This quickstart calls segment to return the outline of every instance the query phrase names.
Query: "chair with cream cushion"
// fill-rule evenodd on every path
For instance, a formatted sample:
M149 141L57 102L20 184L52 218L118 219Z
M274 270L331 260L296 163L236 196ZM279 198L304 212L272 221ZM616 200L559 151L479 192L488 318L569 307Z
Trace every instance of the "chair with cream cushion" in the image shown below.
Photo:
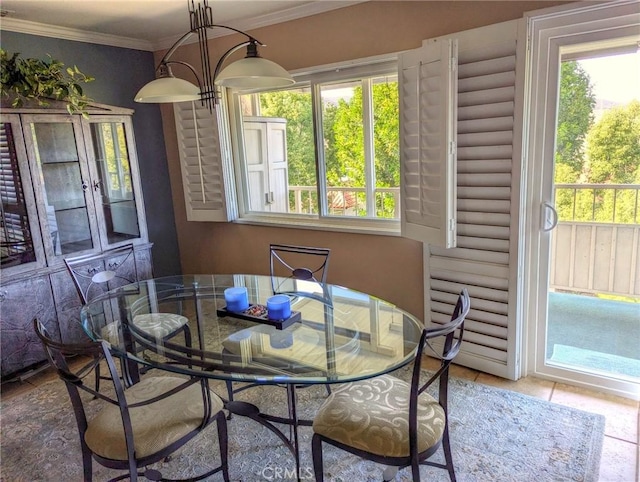
M220 451L220 465L197 477L186 479L194 481L203 479L220 472L225 481L229 480L227 457L228 451L226 419L223 410L223 401L209 389L207 379L170 376L148 376L125 391L106 341L70 345L59 343L51 338L42 324L36 318L34 328L42 343L49 361L65 384L72 404L79 432L83 461L84 481L91 481L93 460L108 468L126 470L125 474L111 480L128 479L135 482L141 475L150 480L163 480L158 470L145 468L150 465L165 459L203 431L212 422L216 421ZM99 364L102 360L106 361L113 385L99 393L83 382ZM81 390L93 394L96 400L81 396ZM75 363L67 363L72 356ZM95 407L96 403L102 403L101 408Z
M344 384L327 399L314 418L313 425L312 451L316 482L323 482L323 465L322 444L325 443L378 463L399 468L411 467L413 482L420 482L419 465L429 465L447 469L451 480L456 481L449 439L447 402L449 366L459 351L463 339L464 321L471 305L467 290L463 289L458 297L451 319L448 323L424 330L416 355L410 383L388 374L371 379ZM424 383L420 378L423 353L440 359L440 368ZM442 464L428 460L442 445L446 463ZM438 392L432 395L426 391L432 384Z
M106 291L141 280L133 244L128 244L110 250L64 259L65 264L74 284L82 305L86 305ZM134 317L133 324L154 336L163 339L168 339L180 334L184 335L186 344L191 346L191 335L187 317L172 313L141 313ZM119 344L122 334L118 313L114 315L106 311L104 323L100 330L103 339L113 345ZM99 365L96 369L96 390L98 392L101 378ZM123 362L122 367L123 376L127 374L126 366Z

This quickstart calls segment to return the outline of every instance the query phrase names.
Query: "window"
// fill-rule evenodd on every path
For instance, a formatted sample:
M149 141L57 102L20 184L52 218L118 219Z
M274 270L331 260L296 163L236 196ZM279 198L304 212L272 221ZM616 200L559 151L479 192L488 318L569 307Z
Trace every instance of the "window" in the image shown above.
M240 93L233 97L232 106L235 116L237 186L241 205L240 218L257 219L277 216L281 222L309 222L323 224L345 223L364 226L381 225L395 231L399 230L400 194L399 110L397 68L394 61L367 67L356 67L346 71L341 69L307 76L287 90Z
M456 231L456 124L455 107L457 103L455 41L433 39L418 49L404 53L391 60L378 58L347 66L335 65L312 74L296 74L296 85L286 89L222 93L223 101L213 113L196 102L174 104L174 110L182 172L186 212L188 221L241 222L404 236L436 246L454 247Z

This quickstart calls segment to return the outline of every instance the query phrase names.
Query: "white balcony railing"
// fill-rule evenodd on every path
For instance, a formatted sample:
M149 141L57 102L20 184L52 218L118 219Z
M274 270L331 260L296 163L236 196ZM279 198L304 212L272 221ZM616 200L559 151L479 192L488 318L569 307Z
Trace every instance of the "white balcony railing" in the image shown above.
M555 193L556 205L560 220L552 236L552 259L550 280L551 288L576 292L608 294L635 297L640 296L640 226L639 199L640 185L564 184L557 184Z
M361 216L367 216L391 219L399 219L400 195L399 188L378 188L374 190L374 202L371 210L376 212L368 212L365 188L341 187L329 187L327 191L329 214L334 215ZM290 208L292 213L318 214L317 190L316 186L289 186L290 200Z
M564 184L557 184L555 193L556 205L560 219L552 239L551 287L555 289L588 293L603 293L635 297L640 295L640 185ZM328 191L329 215L367 216L365 188L331 187ZM290 186L290 212L312 214L318 214L317 190L315 186ZM399 188L385 188L375 190L375 209L378 217L399 219L400 196Z

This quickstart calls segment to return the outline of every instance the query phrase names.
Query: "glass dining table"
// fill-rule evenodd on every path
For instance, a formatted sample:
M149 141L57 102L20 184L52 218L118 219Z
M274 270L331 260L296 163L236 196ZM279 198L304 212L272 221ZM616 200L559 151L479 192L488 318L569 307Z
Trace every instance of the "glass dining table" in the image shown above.
M400 368L413 360L424 325L415 317L392 304L370 295L336 285L322 285L317 282L250 274L217 274L213 275L185 275L150 279L112 289L81 309L81 322L88 336L94 340L107 341L113 354L125 360L125 375L130 384L138 382L142 368L153 368L186 375L226 381L228 392L225 408L231 413L252 418L275 433L291 451L299 468L298 425L310 425L311 421L298 419L296 404L296 388L303 385L336 384L374 377ZM278 384L288 389L288 417L279 417L268 413L269 408L234 399L233 385L241 381L243 390L251 384ZM289 302L286 319L272 319L267 308L275 293L286 295ZM246 288L247 304L241 311L230 311L231 301L224 298L228 288ZM174 336L165 327L173 322L176 329L186 322L186 327ZM273 423L290 426L288 436Z

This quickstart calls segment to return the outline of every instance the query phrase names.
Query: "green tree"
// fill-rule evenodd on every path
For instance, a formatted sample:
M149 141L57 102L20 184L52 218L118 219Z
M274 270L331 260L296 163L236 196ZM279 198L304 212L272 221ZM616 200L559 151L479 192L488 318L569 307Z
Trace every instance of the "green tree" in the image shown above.
M397 82L374 83L373 91L374 113L374 134L376 181L378 187L400 187L400 181L399 121L399 96Z
M353 94L349 100L339 99L335 111L335 118L332 125L325 125L325 140L332 139L334 143L332 156L325 156L327 167L327 176L328 184L332 186L365 187L364 158L364 144L362 87L354 87Z
M589 132L587 139L587 159L586 174L589 183L606 183L621 184L640 183L640 101L634 100L625 106L621 106L608 110Z
M584 144L587 133L593 121L593 111L595 104L595 99L589 77L582 67L575 61L566 61L561 63L561 71L556 142L556 149L555 160L556 166L555 179L556 183L569 183L577 181L583 169L584 161Z

